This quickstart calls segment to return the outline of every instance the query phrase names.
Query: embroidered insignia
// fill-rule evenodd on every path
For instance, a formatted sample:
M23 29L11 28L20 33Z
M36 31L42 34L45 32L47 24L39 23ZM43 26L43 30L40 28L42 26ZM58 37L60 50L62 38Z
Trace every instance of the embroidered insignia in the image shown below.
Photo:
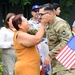
M67 33L64 31L61 33L64 35Z

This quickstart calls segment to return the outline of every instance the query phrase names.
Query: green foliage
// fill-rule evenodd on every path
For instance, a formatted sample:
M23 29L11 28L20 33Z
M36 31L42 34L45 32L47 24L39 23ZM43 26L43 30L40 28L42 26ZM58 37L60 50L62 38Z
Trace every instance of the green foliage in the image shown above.
M20 7L24 8L24 5L31 4L31 1L30 3L31 0L9 0L9 3L13 5L11 6L20 6L18 7L22 6Z
M12 6L20 7L24 8L25 5L29 4L30 5L39 4L38 0L9 0L9 3L13 5Z
M0 75L4 75L3 72L3 68L1 64L0 65Z
M73 11L74 13L75 9L75 0L60 0L60 2L61 14L62 18L68 21L70 14L69 10L70 11ZM9 3L13 5L11 6L19 6L23 8L24 8L25 5L29 4L30 5L39 4L39 1L37 0L9 0ZM50 0L51 3L55 2L53 1L55 0ZM46 0L43 0L44 4Z
M2 62L2 50L0 48L0 62Z
M0 48L0 75L4 75L3 72L2 62L1 64L2 61L2 52Z
M24 8L25 5L29 4L30 5L39 4L39 1L37 0L9 0L9 3L13 5L11 6L19 6Z
M75 0L61 0L60 3L60 5L62 17L63 18L68 21L68 18L70 15L69 11L75 11Z

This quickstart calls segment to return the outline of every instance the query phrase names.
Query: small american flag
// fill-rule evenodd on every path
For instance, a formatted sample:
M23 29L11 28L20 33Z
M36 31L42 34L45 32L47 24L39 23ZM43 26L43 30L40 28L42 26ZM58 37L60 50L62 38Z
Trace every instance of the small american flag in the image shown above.
M55 57L62 65L65 65L63 66L69 70L75 65L75 36L73 36L69 41L64 47L64 48L61 49Z

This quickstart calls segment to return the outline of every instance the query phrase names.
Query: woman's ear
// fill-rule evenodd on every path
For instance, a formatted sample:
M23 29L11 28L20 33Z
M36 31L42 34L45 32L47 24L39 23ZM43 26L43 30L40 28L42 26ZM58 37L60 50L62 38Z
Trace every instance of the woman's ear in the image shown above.
M9 21L7 21L7 24L9 24Z
M21 28L21 24L18 24L18 27Z

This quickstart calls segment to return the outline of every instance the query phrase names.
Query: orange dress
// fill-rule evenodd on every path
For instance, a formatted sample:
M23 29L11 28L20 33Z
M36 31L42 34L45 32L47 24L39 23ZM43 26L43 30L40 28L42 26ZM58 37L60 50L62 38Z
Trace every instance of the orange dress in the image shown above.
M24 46L19 43L18 42L14 36L14 45L15 51L17 55L17 60L15 64L15 75L40 75L40 56L35 46L31 47L29 47L29 48ZM16 32L15 35L16 37Z

